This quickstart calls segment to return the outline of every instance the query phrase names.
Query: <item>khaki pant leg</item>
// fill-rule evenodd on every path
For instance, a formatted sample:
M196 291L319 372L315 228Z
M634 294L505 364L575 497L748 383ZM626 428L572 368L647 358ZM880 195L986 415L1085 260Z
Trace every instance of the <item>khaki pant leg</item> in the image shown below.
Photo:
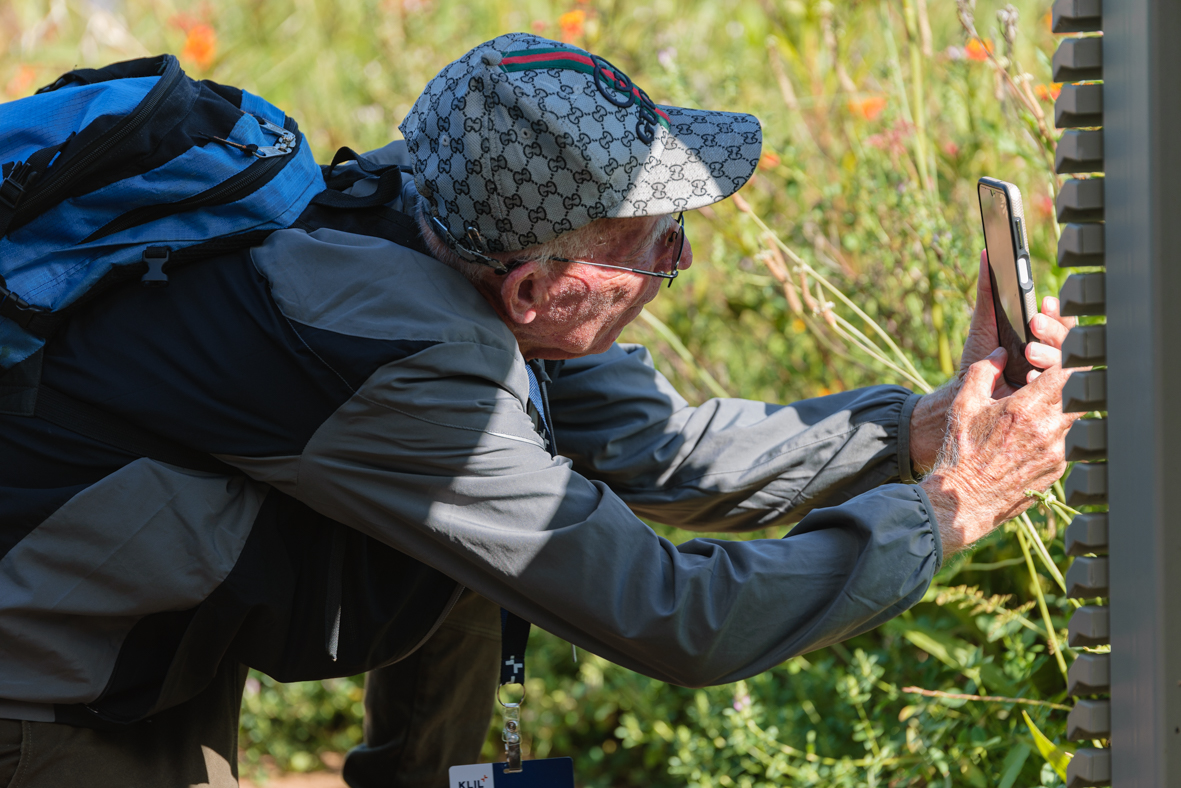
M449 766L476 762L491 723L498 671L500 643L500 607L470 591L465 591L444 623L418 651L398 663L368 673L365 694L365 744L351 751L345 761L343 777L352 788L446 788Z
M248 670L243 666L226 663L207 689L191 700L145 721L112 730L97 730L54 723L0 721L0 786L4 786L5 769L13 764L14 741L18 756L7 788L215 788L237 787L237 732L242 689Z

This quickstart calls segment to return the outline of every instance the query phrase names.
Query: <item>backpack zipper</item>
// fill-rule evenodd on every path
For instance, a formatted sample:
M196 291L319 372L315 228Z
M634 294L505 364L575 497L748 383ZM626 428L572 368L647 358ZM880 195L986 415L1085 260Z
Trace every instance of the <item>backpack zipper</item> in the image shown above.
M39 206L46 203L52 203L57 194L67 188L77 175L89 168L97 160L108 154L111 150L141 128L183 75L178 62L174 56L168 55L164 71L156 85L151 89L132 114L120 121L82 155L65 163L61 168L53 168L47 173L48 178L44 186L28 196L19 207L14 218L16 223L24 216L37 214Z
M80 245L141 225L180 213L209 206L232 203L254 191L256 182L268 180L291 160L286 156L260 158L242 171L210 189L176 202L144 206L120 215L81 241ZM304 138L297 133L296 147L291 153L298 153Z

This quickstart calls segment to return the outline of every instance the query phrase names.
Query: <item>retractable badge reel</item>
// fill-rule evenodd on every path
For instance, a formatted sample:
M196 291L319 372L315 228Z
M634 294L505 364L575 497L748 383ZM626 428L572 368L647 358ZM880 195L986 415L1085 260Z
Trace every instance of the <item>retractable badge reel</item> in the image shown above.
M502 738L505 744L505 761L501 763L450 766L449 779L451 788L574 788L573 765L570 757L522 761L520 709L525 700L524 658L530 623L502 609L502 658L497 700L503 711L504 722ZM519 685L521 692L518 700L510 701L514 691L505 689L510 685Z

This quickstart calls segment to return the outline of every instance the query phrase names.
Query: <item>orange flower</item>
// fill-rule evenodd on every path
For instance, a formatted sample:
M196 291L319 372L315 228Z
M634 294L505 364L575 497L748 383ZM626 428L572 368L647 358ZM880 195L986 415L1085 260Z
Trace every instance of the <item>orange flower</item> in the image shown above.
M11 97L23 97L27 90L33 83L37 74L37 70L31 66L27 65L21 65L15 74L8 82L5 89L7 94Z
M585 11L581 9L575 9L559 16L558 20L558 24L561 30L561 37L563 41L570 41L580 37L584 34L587 15Z
M540 35L540 34L544 33L548 25L544 20L534 20L531 24L531 28L533 32Z
M1049 86L1039 84L1035 86L1035 93L1040 100L1050 102L1056 101L1061 91L1061 83L1053 83Z
M204 23L197 23L188 28L185 44L181 54L182 58L193 61L200 69L207 69L215 58L217 45L217 35L212 27Z
M758 165L759 169L768 170L775 168L781 163L781 157L769 150L764 150L760 158Z
M887 98L884 96L876 95L858 99L851 99L848 103L848 107L851 112L868 120L875 120L882 112L887 104Z
M970 40L965 48L965 54L968 59L982 62L989 59L989 55L993 50L993 45L991 40L983 40L974 38Z

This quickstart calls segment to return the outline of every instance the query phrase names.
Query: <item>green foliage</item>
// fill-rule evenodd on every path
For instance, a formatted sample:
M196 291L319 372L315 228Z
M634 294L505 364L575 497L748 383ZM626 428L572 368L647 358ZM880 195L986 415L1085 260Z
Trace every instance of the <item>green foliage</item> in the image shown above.
M970 317L981 244L974 181L984 173L1018 183L1024 195L1039 296L1056 293L1065 274L1053 267L1057 229L1052 217L1056 182L1046 164L1049 141L1033 110L1049 83L1048 0L1020 0L1016 38L992 23L999 2L983 0L975 7L975 27L1000 58L995 69L983 45L968 38L952 4L907 0L738 0L655 0L641 4L610 0L250 0L191 2L184 0L15 0L0 7L0 86L14 99L70 69L167 50L179 53L190 74L252 89L296 116L322 161L342 144L364 151L398 137L396 126L430 76L468 48L501 32L530 29L587 46L609 57L659 102L746 111L762 118L766 141L761 169L742 193L753 216L729 201L686 217L696 263L623 337L650 345L661 368L690 399L702 400L719 389L758 400L787 401L873 383L906 382L901 361L835 291L883 328L925 383L937 385L953 373ZM1061 536L1069 512L1042 500L1028 524L1006 526L970 554L950 558L919 605L875 631L732 685L692 691L659 683L583 653L575 664L568 645L543 631L532 636L523 729L530 756L571 755L585 786L991 786L1058 786L1064 727L1064 665L1051 643L1063 644L1070 604L1057 582L1066 563ZM242 721L243 762L249 770L269 758L287 770L317 768L320 753L345 750L361 739L360 679L282 685L255 673L245 696ZM1025 698L1021 720L1015 704L953 695ZM492 730L483 755L498 757L499 730ZM883 352L859 343L854 328ZM687 535L657 527L675 542Z
M240 724L240 767L244 774L258 774L263 766L272 764L283 770L301 772L322 768L320 752L345 752L361 741L363 711L363 677L283 684L264 674L252 671L245 685Z

